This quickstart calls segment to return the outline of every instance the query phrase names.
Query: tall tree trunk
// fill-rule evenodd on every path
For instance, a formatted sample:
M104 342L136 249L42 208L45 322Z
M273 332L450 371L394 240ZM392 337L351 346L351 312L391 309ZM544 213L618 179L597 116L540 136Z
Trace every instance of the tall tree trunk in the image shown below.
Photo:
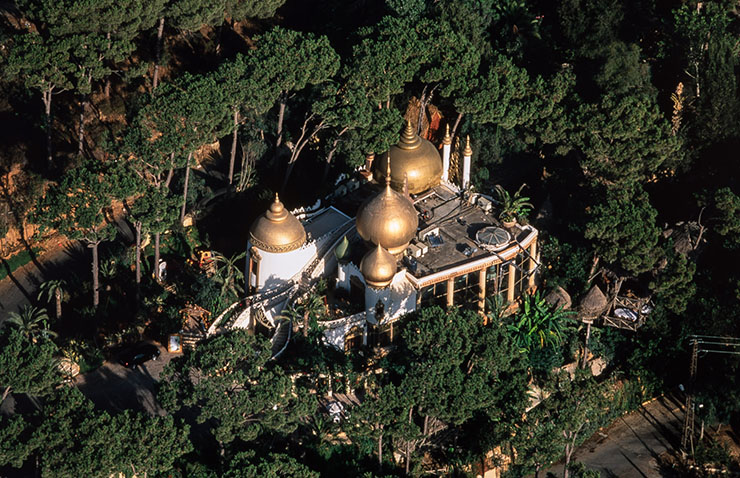
M86 94L81 104L81 109L79 117L78 143L78 155L83 155L84 139L84 132L85 112L87 108L88 102L88 98Z
M52 157L52 121L51 114L52 92L54 90L50 87L43 92L43 100L45 108L45 120L47 156L47 160L49 165L51 165L53 160Z
M10 387L12 386L7 386L3 392L2 396L0 399L0 403L1 405L10 393L12 388Z
M188 156L186 164L185 178L183 190L183 202L181 210L180 219L181 224L184 219L187 205L188 189L189 185L190 167L190 163L193 153L191 152Z
M411 442L409 439L406 444L406 457L405 470L405 474L408 475L410 471L410 466L411 446ZM413 406L411 406L409 410L408 421L410 425L412 422L412 418Z
M109 74L106 78L104 93L106 100L110 100L111 82L110 76ZM106 46L106 50L108 54L109 54L111 46L111 32L107 32L106 35L107 42Z
M342 136L345 133L349 130L349 127L344 127L338 134L332 145L332 146L327 155L324 171L322 177L322 183L324 183L327 179L331 163L332 160Z
M169 185L172 179L174 171L174 167L170 167L167 176L163 185L165 189L169 188ZM170 157L170 162L171 164L173 160L174 162L174 153L172 153Z
M422 92L421 96L419 100L419 109L417 121L417 129L416 133L421 135L422 124L423 120L424 112L426 104L426 93L428 85L425 85Z
M154 235L154 275L156 282L160 282L159 266L160 258L160 233L156 232Z
M381 432L378 439L378 458L379 468L383 469L382 468L383 460L383 450L382 445L383 439L383 435L382 430Z
M231 150L229 168L229 172L228 179L230 186L233 182L233 175L235 163L237 145L238 137L238 129L239 113L238 108L235 108L233 113L234 121L234 129L233 133Z
M140 298L141 269L141 232L142 224L140 220L135 223L136 241L135 266L136 297L138 305Z
M463 113L458 113L458 115L455 122L451 132L451 137L454 137L456 133L456 131L460 123L463 116Z
M157 33L157 39L155 49L155 62L153 80L153 89L156 89L158 85L162 45L163 33L165 21L165 17L160 17Z
M99 241L95 241L90 244L92 251L92 265L93 287L93 306L95 310L99 304L99 279L98 272L99 268L98 259L98 249Z
M60 287L56 287L55 290L56 312L56 317L58 320L61 319L62 315L62 290Z
M281 192L285 190L295 164L304 147L320 130L324 128L324 121L321 121L308 136L306 134L309 122L315 116L312 114L307 117L301 129L301 134L295 144L291 154L281 188Z
M277 131L276 148L280 147L281 143L282 143L283 127L286 105L286 100L281 96L279 108Z

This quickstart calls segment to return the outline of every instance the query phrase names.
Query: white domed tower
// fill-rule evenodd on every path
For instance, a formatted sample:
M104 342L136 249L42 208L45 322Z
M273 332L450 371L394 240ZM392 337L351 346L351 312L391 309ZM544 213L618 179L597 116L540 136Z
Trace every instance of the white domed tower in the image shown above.
M258 291L264 288L271 288L285 283L298 273L310 260L316 248L303 248L306 243L306 232L300 221L287 210L276 193L275 199L268 210L255 221L250 229L248 246L249 258L249 284Z

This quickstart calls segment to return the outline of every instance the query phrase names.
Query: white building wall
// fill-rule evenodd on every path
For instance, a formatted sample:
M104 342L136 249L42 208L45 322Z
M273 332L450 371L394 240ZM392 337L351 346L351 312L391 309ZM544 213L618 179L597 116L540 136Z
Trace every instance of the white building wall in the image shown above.
M357 266L349 261L345 263L339 263L337 268L338 272L337 282L336 287L349 293L351 286L351 277L357 277L363 284L365 283L363 275Z
M293 277L297 274L314 259L317 253L317 248L315 243L311 242L306 244L300 248L293 251L280 253L273 253L258 249L261 259L259 265L259 274L256 285L259 290L265 290L270 289L284 285ZM254 273L250 279L250 283L254 286L255 280ZM248 250L251 249L251 244L248 244ZM253 272L257 270L253 264Z

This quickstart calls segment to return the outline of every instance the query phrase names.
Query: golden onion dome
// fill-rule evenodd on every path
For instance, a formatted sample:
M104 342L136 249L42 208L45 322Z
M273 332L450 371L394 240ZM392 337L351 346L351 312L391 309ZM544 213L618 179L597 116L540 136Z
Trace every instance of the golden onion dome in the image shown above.
M415 133L409 121L407 121L406 126L397 144L390 147L388 153L382 154L376 162L375 175L375 180L381 183L384 179L384 173L390 155L393 168L391 179L391 184L394 189L401 191L406 177L408 182L408 193L417 194L440 184L442 173L442 161L438 150L432 143Z
M384 288L390 284L396 272L396 261L395 257L381 246L378 245L366 253L362 259L360 265L360 270L367 284L372 287L377 288Z
M364 240L383 247L395 256L404 251L416 233L418 225L418 217L417 212L410 200L404 195L392 189L390 183L391 174L389 170L386 175L386 186L383 191L372 197L360 206L356 219L356 227L359 234ZM390 164L386 168L390 170Z
M254 246L267 252L279 253L292 251L301 247L306 241L306 232L299 220L286 209L276 193L275 200L268 210L255 221L250 229L250 240Z

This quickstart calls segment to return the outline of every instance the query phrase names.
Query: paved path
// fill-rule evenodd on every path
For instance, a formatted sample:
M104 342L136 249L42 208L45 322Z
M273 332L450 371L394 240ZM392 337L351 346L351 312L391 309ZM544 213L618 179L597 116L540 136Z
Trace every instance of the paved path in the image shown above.
M647 403L638 410L620 418L605 430L598 432L584 443L575 453L573 460L585 463L588 468L600 471L602 478L661 478L675 476L668 470L661 470L658 464L660 456L667 452L675 452L679 447L684 416L682 406L674 399L667 397L660 397ZM539 476L545 476L548 471L561 478L563 471L561 463L544 472Z

